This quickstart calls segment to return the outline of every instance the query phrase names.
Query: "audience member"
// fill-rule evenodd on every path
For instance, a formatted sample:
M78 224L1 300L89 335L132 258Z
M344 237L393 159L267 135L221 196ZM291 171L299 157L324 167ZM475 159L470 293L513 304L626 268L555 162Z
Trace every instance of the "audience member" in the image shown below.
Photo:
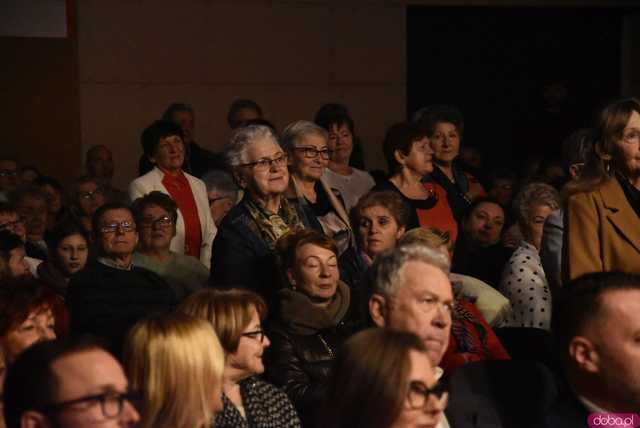
M290 174L289 188L285 194L290 201L296 201L300 206L309 207L315 218L307 219L304 223L311 224L319 223L320 227L316 227L336 242L340 256L349 249L354 250L355 246L355 240L348 216L342 200L342 195L335 189L330 188L323 178L323 174L329 161L330 151L327 144L328 139L327 132L322 128L308 121L297 121L288 125L283 132L281 138L281 145L288 155Z
M124 365L133 389L141 391L143 395L139 428L164 428L189 427L197 428L211 425L214 414L222 410L222 393L224 358L222 347L212 327L207 321L191 317L184 314L175 314L141 320L129 332L124 349Z
M101 145L98 145L90 147L86 154L85 162L86 174L90 177L95 178L103 191L107 201L112 202L127 203L129 198L126 192L113 186L112 182L115 168L111 150L107 146Z
M361 198L353 211L354 222L356 226L358 242L358 252L349 252L339 258L340 272L340 279L353 288L358 288L367 270L377 255L396 246L397 241L405 232L411 213L409 207L397 192L389 191L373 191L366 194Z
M36 167L31 165L22 166L20 170L20 179L23 184L33 184L41 177L41 173Z
M42 260L46 260L47 256L47 247L44 239L44 235L46 231L48 212L46 195L37 187L30 185L25 185L15 189L9 196L10 202L15 208L18 215L24 223L26 231L26 239L25 246L26 254L30 257Z
M65 220L56 225L47 238L47 243L49 250L49 255L47 261L39 265L37 270L38 278L58 294L64 298L66 295L69 282L72 276L85 268L89 255L89 238L85 230L81 225L69 220Z
M271 347L267 350L268 360L268 377L288 394L296 408L304 426L313 426L326 393L327 382L336 351L346 339L361 327L358 297L352 293L347 285L340 281L336 246L333 240L314 230L304 230L286 236L278 242L278 248L282 255L283 264L290 286L279 291L279 310L271 326Z
M615 101L604 108L599 114L596 126L595 154L589 158L578 181L568 184L569 197L567 203L564 240L566 244L563 274L566 279L573 279L588 272L618 270L635 272L640 264L640 164L638 160L640 143L640 102L632 98Z
M331 132L332 124L341 123L343 118L352 118L347 108L343 104L335 103L328 103L323 105L322 105L315 115L314 122L328 131ZM352 135L353 145L349 159L349 165L360 170L366 170L365 165L363 143L355 132L355 124L349 127Z
M89 234L92 234L92 219L96 210L108 202L103 189L97 178L86 176L82 176L75 181L72 196L72 211Z
M562 260L564 225L564 210L562 206L550 214L544 223L543 234L539 254L552 294L562 286ZM565 170L572 181L578 180L584 167L586 161L593 151L594 133L593 129L581 129L571 134L563 143L562 152L563 161Z
M634 340L640 327L640 275L617 272L604 272L583 275L559 290L554 306L552 328L557 340L557 348L564 364L567 385L560 397L548 412L546 427L585 427L590 413L636 413L640 407L640 361Z
M355 335L346 342L338 353L328 389L327 400L323 414L324 426L338 428L436 427L447 404L448 394L444 383L435 379L432 363L429 358L425 344L415 334L389 329L369 329Z
M62 215L66 212L65 205L63 198L64 193L64 189L58 180L52 177L46 176L40 176L33 184L39 187L42 192L46 195L48 205L47 226L47 230L45 235L51 231L59 220Z
M504 321L504 327L533 327L547 330L550 328L552 300L547 281L538 253L542 236L544 223L548 215L560 207L560 198L558 193L551 185L533 182L523 187L514 200L514 208L519 226L523 233L524 239L512 255L502 274L499 290L511 301L512 313Z
M4 202L0 202L0 231L7 231L19 236L25 247L25 255L26 253L26 230L24 222L15 209L9 204ZM37 276L37 268L42 262L42 260L27 256L23 258L28 264L30 273L34 276Z
M211 281L215 286L239 286L251 289L261 295L271 307L274 300L275 293L281 281L274 250L275 242L282 236L289 232L311 226L303 222L307 218L315 218L312 213L303 213L305 208L289 202L284 194L289 182L289 175L287 167L287 156L279 145L271 129L265 126L253 125L239 128L233 133L230 141L225 150L225 159L233 174L238 185L245 191L243 199L225 217L214 243L214 260L212 260Z
M235 99L231 105L227 115L227 121L232 131L243 125L248 121L263 118L263 113L262 109L255 101L248 99Z
M212 217L216 227L220 227L222 220L235 205L238 201L239 190L231 175L222 170L213 170L203 174L202 179L206 186L208 199Z
M172 286L180 300L191 293L200 289L208 279L209 271L198 259L188 255L176 253L170 250L171 240L176 236L177 206L173 200L167 195L158 191L153 191L139 198L133 202L132 208L139 231L140 239L138 249L133 255L132 264L147 269L156 273Z
M461 221L465 212L475 197L484 195L485 191L479 181L472 175L461 170L456 161L460 151L460 146L464 130L464 122L462 114L458 109L452 106L440 105L432 105L419 110L413 115L413 120L426 134L434 153L433 156L435 167L431 175L432 179L446 190L446 197L456 219Z
M122 368L116 359L98 344L84 338L77 341L57 340L40 343L25 351L8 370L5 386L5 416L8 428L21 428L25 427L40 428L54 427L65 428L92 428L98 426L106 428L126 427L133 428L139 419L139 415L133 404L136 394L129 392L128 383Z
M517 191L518 185L518 178L515 172L506 168L499 168L491 172L489 179L488 195L499 203L504 207L508 207L511 206L512 200Z
M38 341L55 339L57 335L65 336L68 328L68 317L62 300L35 279L22 277L4 283L0 289L0 346L3 350L7 365L10 366L23 351Z
M509 259L513 250L504 247L500 241L500 238L505 221L505 212L502 206L494 200L489 198L478 198L470 205L467 213L464 217L462 223L462 232L459 240L455 246L452 262L452 271L460 274L464 274L481 280L495 288L499 285L504 265Z
M0 233L0 258L6 267L4 275L0 275L0 280L4 281L6 279L27 275L31 275L29 265L25 259L25 250L24 243L19 236L7 230L2 230Z
M132 212L128 206L111 202L100 207L94 215L93 231L98 253L97 260L90 262L85 269L74 275L69 283L66 301L70 311L72 323L71 330L74 335L88 333L104 338L109 346L118 356L124 334L138 320L154 312L164 312L176 306L178 302L177 296L170 286L156 274L143 268L137 267L131 263L134 250L138 242L138 234Z
M390 170L390 178L386 181L375 186L373 190L391 190L400 194L408 205L412 207L412 214L406 229L408 230L421 226L431 226L448 231L454 243L458 233L458 227L452 212L448 204L445 189L435 182L422 182L434 169L432 161L433 153L425 132L421 131L416 125L407 123L398 123L388 129L383 144L384 154Z
M263 299L253 292L238 289L222 291L208 289L198 292L188 297L179 308L184 313L210 322L219 338L225 353L225 360L223 394L223 410L216 416L214 426L222 428L275 426L280 427L300 427L300 421L288 397L276 387L262 380L259 376L264 372L263 352L271 344L262 326L267 313L267 306Z
M184 103L174 102L165 111L161 120L174 123L182 130L182 139L184 143L184 162L182 166L183 171L196 177L200 178L205 172L215 168L221 168L223 165L219 156L212 152L203 148L195 142L195 114L193 108L189 105ZM139 176L145 175L155 167L145 150L139 161Z
M328 134L328 147L330 155L328 166L324 171L323 178L330 187L338 190L343 197L345 207L348 213L357 203L359 198L370 190L376 184L369 173L350 165L351 158L354 151L354 124L352 119L346 111L337 111L328 112L316 118L316 124L326 130Z
M0 156L0 202L9 202L9 193L15 190L20 183L19 168L17 161L13 158Z
M182 129L172 122L164 121L156 121L144 130L141 139L145 154L155 166L151 171L131 182L129 189L129 194L132 201L152 191L159 191L169 195L176 203L178 207L178 216L176 224L176 235L171 242L171 250L177 253L184 254L198 258L208 269L211 262L211 251L212 243L216 233L216 227L211 216L205 184L199 179L183 171L183 165L185 158L185 145L182 139Z

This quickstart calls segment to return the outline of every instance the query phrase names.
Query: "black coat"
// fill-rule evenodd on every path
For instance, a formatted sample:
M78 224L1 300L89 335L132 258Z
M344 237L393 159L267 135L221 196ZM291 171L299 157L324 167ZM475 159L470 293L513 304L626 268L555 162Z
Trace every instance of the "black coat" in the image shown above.
M68 289L66 302L71 315L71 331L72 335L91 334L105 339L110 349L118 356L125 336L130 328L139 320L155 313L163 313L174 309L178 302L177 296L171 287L155 273L135 266L130 270L122 270L110 267L98 262L93 262L71 279Z

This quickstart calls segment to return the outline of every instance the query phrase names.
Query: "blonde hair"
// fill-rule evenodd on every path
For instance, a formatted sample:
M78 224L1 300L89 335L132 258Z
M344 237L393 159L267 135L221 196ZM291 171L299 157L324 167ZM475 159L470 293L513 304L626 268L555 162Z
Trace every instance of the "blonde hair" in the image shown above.
M255 308L261 320L265 319L267 312L267 306L263 299L257 294L247 290L239 289L224 290L204 289L192 294L183 301L178 310L184 313L207 321L212 324L226 353L232 353L236 351L243 331L251 321L251 308Z
M210 409L214 394L221 392L224 363L224 354L219 341L209 322L182 314L177 313L150 318L140 321L129 331L124 350L124 364L132 389L142 391L144 398L139 427L144 428L197 428L209 423L213 416Z
M446 246L450 250L451 244L450 235L448 231L443 231L439 229L431 227L419 227L408 231L400 238L399 245L416 244L422 244L437 250L442 246Z

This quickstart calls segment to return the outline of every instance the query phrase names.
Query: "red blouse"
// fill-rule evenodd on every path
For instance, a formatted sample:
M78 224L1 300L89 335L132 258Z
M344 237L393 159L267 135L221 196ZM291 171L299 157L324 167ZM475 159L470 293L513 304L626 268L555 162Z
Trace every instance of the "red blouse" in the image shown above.
M199 259L202 245L202 231L196 203L189 183L186 177L181 170L175 177L164 170L164 175L162 183L168 191L171 198L175 201L182 216L185 226L185 246L184 253Z

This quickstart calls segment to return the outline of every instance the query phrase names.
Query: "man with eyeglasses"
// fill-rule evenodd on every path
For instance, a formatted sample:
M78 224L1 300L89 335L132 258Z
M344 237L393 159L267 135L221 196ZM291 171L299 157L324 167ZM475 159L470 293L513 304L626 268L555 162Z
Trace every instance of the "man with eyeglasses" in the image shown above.
M17 162L13 159L0 157L0 202L8 202L8 193L12 191L20 184L19 167Z
M68 289L67 302L71 315L71 331L72 335L91 334L104 338L118 356L124 336L130 327L138 320L152 313L169 311L179 302L174 290L158 275L148 270L132 265L132 256L138 241L138 232L131 209L124 204L108 203L99 208L95 213L93 219L93 229L94 241L97 248L97 259L86 266L84 270L72 277Z
M0 202L0 231L7 231L19 236L23 243L25 243L25 253L26 251L26 231L23 219L18 214L14 207L8 203ZM37 268L42 263L41 259L25 256L24 260L29 267L30 273L35 277L37 277Z
M446 255L420 244L405 244L376 258L369 275L371 295L368 303L370 317L375 325L414 333L425 343L431 363L436 369L436 378L441 379L443 372L439 366L449 343L454 299L449 278L449 262ZM490 427L497 428L512 426L526 427L540 415L533 411L546 407L551 400L546 392L552 380L548 371L538 365L513 363L509 361L482 361L459 367L447 381L450 386L449 405L436 428ZM525 394L514 398L513 391L520 390L520 382L530 390L527 398L533 397L530 402L525 399ZM529 420L511 426L514 418L525 414ZM532 408L529 413L521 410ZM523 397L521 403L516 400Z
M46 260L48 256L48 252L47 245L44 239L48 220L48 202L46 194L36 186L30 185L25 185L17 188L9 194L10 203L14 206L18 214L23 221L26 229L26 235L25 248L27 256L42 260Z
M57 340L38 343L22 353L8 371L4 391L5 406L4 411L7 428L46 428L50 427L69 428L102 427L100 428L133 427L140 418L138 412L131 401L138 395L128 391L128 381L118 361L99 345L86 339L76 341Z

